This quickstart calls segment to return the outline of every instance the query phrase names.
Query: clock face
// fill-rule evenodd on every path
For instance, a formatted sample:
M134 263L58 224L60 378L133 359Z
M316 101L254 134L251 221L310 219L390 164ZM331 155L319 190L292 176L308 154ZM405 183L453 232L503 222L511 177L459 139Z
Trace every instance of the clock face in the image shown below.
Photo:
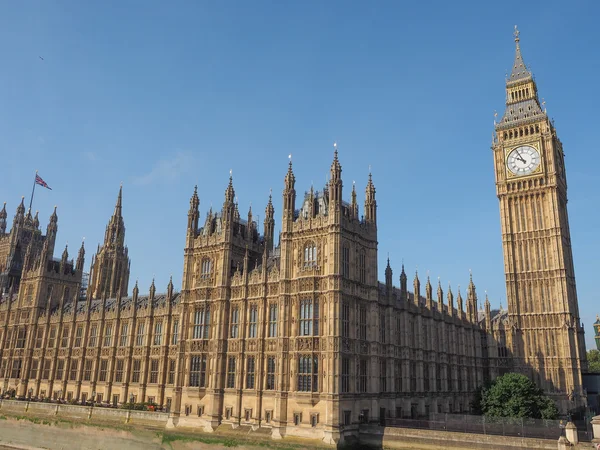
M509 153L507 160L507 167L514 175L521 176L528 175L535 171L539 167L541 159L539 153L534 147L524 145L526 146L521 146L514 149Z

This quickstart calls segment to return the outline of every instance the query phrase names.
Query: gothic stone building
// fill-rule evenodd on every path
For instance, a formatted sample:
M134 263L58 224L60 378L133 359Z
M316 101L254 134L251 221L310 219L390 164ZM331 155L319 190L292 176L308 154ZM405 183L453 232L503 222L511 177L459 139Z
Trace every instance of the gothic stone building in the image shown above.
M165 294L157 294L153 282L148 295L140 296L137 284L128 296L130 262L125 240L121 190L102 245L93 259L89 287L81 294L85 250L82 243L76 261L70 260L66 247L60 259L52 257L58 219L54 211L45 237L20 204L10 233L6 233L6 209L2 209L0 243L2 294L0 305L0 375L3 389L19 396L113 403L152 401L170 411L170 425L212 430L220 424L268 427L275 438L287 435L317 437L333 443L355 432L360 421L381 421L389 417L414 417L432 412L467 412L475 388L506 370L521 370L545 384L549 378L562 407L576 405L576 396L564 397L569 388L578 389L578 370L585 360L568 357L582 351L565 213L555 209L561 191L546 188L559 181L552 171L559 166L542 163L543 172L519 173L523 180L506 178L504 153L510 167L514 145L525 145L519 131L529 117L511 112L537 105L537 93L530 77L508 81L507 119L499 123L494 143L507 266L510 311L492 312L486 297L484 310L478 312L476 288L470 279L464 301L460 291L444 293L438 281L435 291L428 277L423 288L416 273L410 293L404 267L395 288L389 260L383 284L378 281L377 205L375 188L369 174L361 216L354 185L348 202L343 200L342 168L335 151L328 184L321 192L311 190L298 202L291 161L284 182L281 233L275 246L275 211L269 197L261 235L251 212L242 220L230 177L221 211L209 211L201 225L197 191L191 198L188 216L182 291L177 293L170 282ZM529 137L549 161L559 154L559 143L544 113L539 112ZM534 213L524 214L509 227L507 217L515 217L512 204L530 196L544 199L544 232L528 232ZM536 248L544 248L546 259L524 267L513 256L513 243L538 239ZM548 279L551 291L565 300L559 308L529 298L528 282ZM512 96L524 82L528 104L519 106ZM557 333L561 340L552 347L544 341ZM531 342L535 342L538 359L532 358ZM564 251L555 257L558 243Z

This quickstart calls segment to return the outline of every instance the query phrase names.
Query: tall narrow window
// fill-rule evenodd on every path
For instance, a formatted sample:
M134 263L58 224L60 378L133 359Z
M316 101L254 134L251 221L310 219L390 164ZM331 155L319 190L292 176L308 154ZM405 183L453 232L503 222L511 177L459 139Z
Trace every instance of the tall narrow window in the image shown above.
M142 346L144 342L144 331L145 325L143 322L138 324L137 330L136 341L136 346Z
M367 338L367 314L366 307L362 306L359 309L359 339L364 340L368 339Z
M132 371L132 375L131 382L136 383L140 381L141 361L142 360L136 359L132 361L132 367L133 365Z
M150 362L150 378L149 383L153 384L158 383L159 365L159 360L157 359L152 359Z
M360 359L358 363L358 368L357 373L358 371L357 382L357 392L367 392L367 361L364 359Z
M50 378L50 373L52 361L51 359L45 359L43 364L43 368L42 379L46 380Z
M300 336L307 336L318 335L319 330L318 326L319 320L319 303L317 299L314 300L307 299L300 301Z
M76 329L76 333L74 343L74 347L76 348L81 347L83 334L83 327L82 325L78 325Z
M417 390L417 379L416 368L416 364L415 362L411 362L409 368L410 366L410 388L411 392L416 392Z
M62 330L62 335L61 342L60 346L63 348L68 346L69 334L70 330L69 327L65 326Z
M380 342L384 344L386 343L386 327L385 312L381 312L380 315Z
M105 347L110 347L112 344L112 332L113 326L112 328L112 323L107 323L105 326L104 344L102 345Z
M201 278L204 279L210 278L212 270L212 267L211 260L207 258L202 259L201 272Z
M358 268L359 274L359 279L360 283L366 283L366 256L364 251L360 251L359 254Z
M231 314L230 336L232 338L238 338L238 334L239 314L239 309L236 307L232 309Z
M106 381L107 377L108 364L108 360L107 359L103 359L101 360L100 361L100 367L99 376L98 380L102 382Z
M275 388L275 369L276 371L275 357L271 356L267 358L267 366L266 389L268 390L274 390Z
M269 306L269 331L268 336L271 337L276 337L277 335L277 306L276 304L272 304L270 305Z
M123 377L124 361L123 359L117 359L116 362L115 378L114 382L121 382L123 381Z
M248 356L247 359L246 385L246 389L254 389L255 381L255 360L254 356Z
M394 388L395 392L402 392L402 371L401 363L397 360L394 364Z
M170 359L169 362L168 382L168 384L174 384L175 378L176 360L174 359Z
M206 375L207 357L204 355L200 356L192 356L190 363L190 370L189 385L193 387L206 387L205 383L206 379ZM173 365L173 373L174 371L174 363ZM175 362L173 359L173 363Z
M350 305L346 302L342 302L341 310L341 333L342 337L349 337L350 333L349 334L350 324Z
M210 311L208 307L196 310L194 314L194 318L193 339L209 339L210 317Z
M55 326L53 326L50 330L49 338L48 343L48 347L50 348L54 348L56 340L56 336L57 330ZM8 342L11 339L7 339Z
M128 342L128 337L129 325L127 322L123 323L122 322L121 329L119 346L123 347L127 346Z
M250 308L249 315L249 331L248 336L251 338L255 338L257 335L257 306L253 304Z
M98 328L96 323L91 326L89 340L89 347L95 347L97 344L97 332Z
M227 379L227 385L226 383L227 388L235 388L236 365L236 358L234 357L230 357L228 358Z
M345 393L349 392L350 380L350 359L346 357L342 358L341 379L341 393Z
M14 359L13 361L11 377L17 379L21 377L22 360L20 359Z
M174 345L178 343L178 334L179 322L176 318L173 322L172 331L173 329L171 340L171 344Z
M63 359L58 359L57 362L56 374L55 379L57 380L61 380L63 379L65 360Z
M154 338L153 344L156 345L162 345L162 321L158 321L155 323Z
M92 359L87 359L86 358L84 367L83 380L86 381L90 381L93 361Z
M41 348L43 343L43 339L44 331L43 327L38 327L36 334L35 348Z
M342 277L347 278L351 277L350 276L350 251L349 247L345 246L343 246L342 251Z
M319 359L317 356L303 355L298 357L298 385L297 390L303 392L314 392L318 391L318 363Z
M304 248L304 266L307 267L315 266L317 263L317 248L315 244L313 243L308 243Z
M37 378L38 366L38 360L32 358L31 363L29 379L31 380L35 380Z
M26 335L27 333L26 328L22 327L18 329L17 334L16 348L23 348L25 347Z
M71 359L70 364L69 376L69 380L73 381L77 379L77 375L78 365L79 361L75 359Z
M423 363L423 388L424 392L429 392L430 390L430 380L429 367L427 363Z
M385 359L381 357L380 362L380 391L382 392L386 392L387 390L387 363Z

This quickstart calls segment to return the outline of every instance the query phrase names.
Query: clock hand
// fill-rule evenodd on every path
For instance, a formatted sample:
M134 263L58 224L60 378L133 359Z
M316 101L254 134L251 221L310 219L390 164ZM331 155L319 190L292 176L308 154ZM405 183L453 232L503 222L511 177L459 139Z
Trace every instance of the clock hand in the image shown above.
M521 162L526 163L526 162L522 157L519 152L518 149L515 149L516 155L517 153L518 158Z

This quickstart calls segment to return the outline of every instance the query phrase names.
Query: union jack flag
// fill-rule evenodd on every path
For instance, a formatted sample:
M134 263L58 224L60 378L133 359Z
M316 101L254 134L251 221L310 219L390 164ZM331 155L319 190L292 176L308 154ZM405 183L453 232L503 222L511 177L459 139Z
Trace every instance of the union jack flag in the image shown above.
M52 190L47 184L40 176L36 174L35 183L50 190Z

